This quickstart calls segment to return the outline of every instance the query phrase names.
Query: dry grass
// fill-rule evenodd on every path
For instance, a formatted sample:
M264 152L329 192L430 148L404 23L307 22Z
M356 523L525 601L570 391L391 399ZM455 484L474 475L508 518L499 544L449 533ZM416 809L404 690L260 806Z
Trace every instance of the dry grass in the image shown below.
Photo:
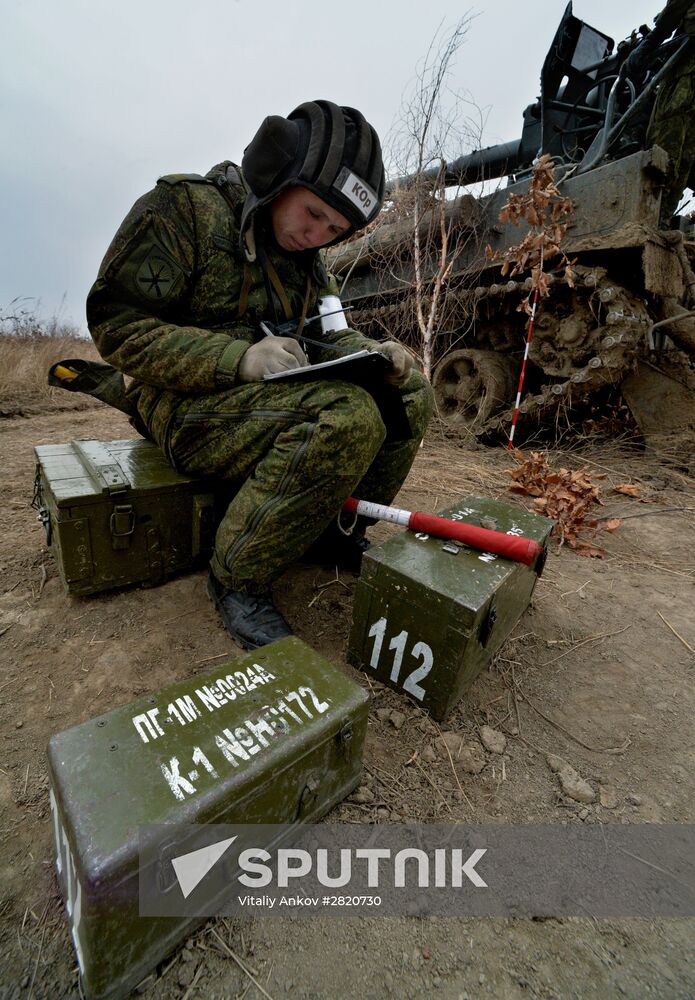
M98 354L91 340L80 336L75 328L54 317L49 320L41 320L34 311L11 303L9 309L0 313L0 416L14 416L42 410L82 408L86 405L95 405L87 397L51 387L47 383L47 373L52 364L63 359L78 358L98 361Z

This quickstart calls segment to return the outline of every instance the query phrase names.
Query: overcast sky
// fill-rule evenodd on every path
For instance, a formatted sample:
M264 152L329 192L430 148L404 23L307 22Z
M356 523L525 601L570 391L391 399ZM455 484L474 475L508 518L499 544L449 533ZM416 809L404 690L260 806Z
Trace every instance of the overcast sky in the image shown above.
M44 317L56 313L84 328L84 301L107 246L130 205L165 172L204 172L224 158L239 161L245 146L266 114L286 114L303 101L322 98L359 108L383 136L388 133L413 82L416 69L438 27L452 28L468 9L474 15L452 68L451 86L467 92L486 117L484 146L520 136L522 109L538 95L541 65L565 7L565 0L502 0L468 5L455 0L361 0L332 4L319 0L19 0L2 0L2 57L0 61L0 315L17 296L39 301ZM649 23L664 3L641 0L574 0L574 14L619 41L641 23Z

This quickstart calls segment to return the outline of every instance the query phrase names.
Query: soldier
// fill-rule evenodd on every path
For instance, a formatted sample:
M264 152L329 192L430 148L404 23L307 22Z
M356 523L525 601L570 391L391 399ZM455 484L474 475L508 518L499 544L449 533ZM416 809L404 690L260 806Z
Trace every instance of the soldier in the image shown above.
M409 471L431 413L431 389L406 350L395 341L376 342L349 328L324 332L312 362L335 358L335 348L378 350L389 358L384 397L347 381L310 380L262 381L266 375L307 365L307 354L295 337L263 335L259 323L298 319L299 332L323 295L338 291L317 250L341 241L372 222L382 206L384 175L378 135L358 111L326 101L303 103L287 117L267 117L245 151L240 167L225 160L206 175L166 175L133 206L109 247L86 303L90 331L102 358L133 379L127 392L145 429L179 471L224 479L234 494L217 531L207 590L229 632L244 648L255 648L292 633L271 599L271 583L313 544L337 563L355 566L367 546L363 525L346 537L335 518L348 495L384 503L391 502ZM389 390L407 414L411 435L387 435Z
M639 81L644 74L651 56L662 42L673 33L683 33L688 39L688 44L667 77L659 84L646 135L647 146L658 145L669 154L669 167L661 202L661 221L664 226L669 226L686 187L691 184L693 167L695 160L695 35L695 4L690 0L669 0L656 20L654 29L626 60L626 70L628 75Z

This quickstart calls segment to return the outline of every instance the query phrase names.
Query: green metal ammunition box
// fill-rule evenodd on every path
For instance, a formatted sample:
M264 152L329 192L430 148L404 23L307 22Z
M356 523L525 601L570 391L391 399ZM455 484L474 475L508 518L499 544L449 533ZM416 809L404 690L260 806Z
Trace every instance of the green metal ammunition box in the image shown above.
M507 637L527 607L544 560L545 551L532 567L424 534L405 531L365 554L355 596L347 659L383 683L412 695L438 721L446 717ZM553 522L508 503L477 497L465 497L459 504L442 512L441 516L539 541L545 547Z
M228 662L214 671L177 684L51 738L48 748L50 791L56 846L56 865L69 916L84 992L88 998L122 998L200 922L189 919L139 917L138 833L152 824L300 824L317 820L352 791L358 782L367 720L368 693L293 636ZM171 871L162 872L162 892L171 891ZM164 868L172 859L155 843Z
M47 540L57 560L61 580L68 593L83 595L135 583L155 584L190 567L210 555L217 521L213 488L211 483L175 472L155 444L144 440L102 442L94 440L76 440L68 444L36 446L35 504L46 531Z

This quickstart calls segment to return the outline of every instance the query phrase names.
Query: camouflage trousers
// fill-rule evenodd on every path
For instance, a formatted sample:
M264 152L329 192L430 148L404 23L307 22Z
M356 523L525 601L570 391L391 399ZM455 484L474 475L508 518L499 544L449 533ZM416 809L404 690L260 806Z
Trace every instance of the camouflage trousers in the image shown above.
M432 388L421 374L415 372L400 391L414 436L406 441L389 440L378 408L369 392L351 383L326 381L247 384L215 394L182 401L163 441L158 442L180 471L221 478L236 491L217 530L211 568L218 579L227 587L251 593L262 591L310 546L335 517L345 499L350 496L390 504L406 477L432 414Z
M695 50L690 50L675 70L672 78L664 80L659 87L647 133L647 145L659 145L668 153L670 161L667 183L662 193L661 216L666 225L675 212L685 189L690 183L690 177L695 159Z

